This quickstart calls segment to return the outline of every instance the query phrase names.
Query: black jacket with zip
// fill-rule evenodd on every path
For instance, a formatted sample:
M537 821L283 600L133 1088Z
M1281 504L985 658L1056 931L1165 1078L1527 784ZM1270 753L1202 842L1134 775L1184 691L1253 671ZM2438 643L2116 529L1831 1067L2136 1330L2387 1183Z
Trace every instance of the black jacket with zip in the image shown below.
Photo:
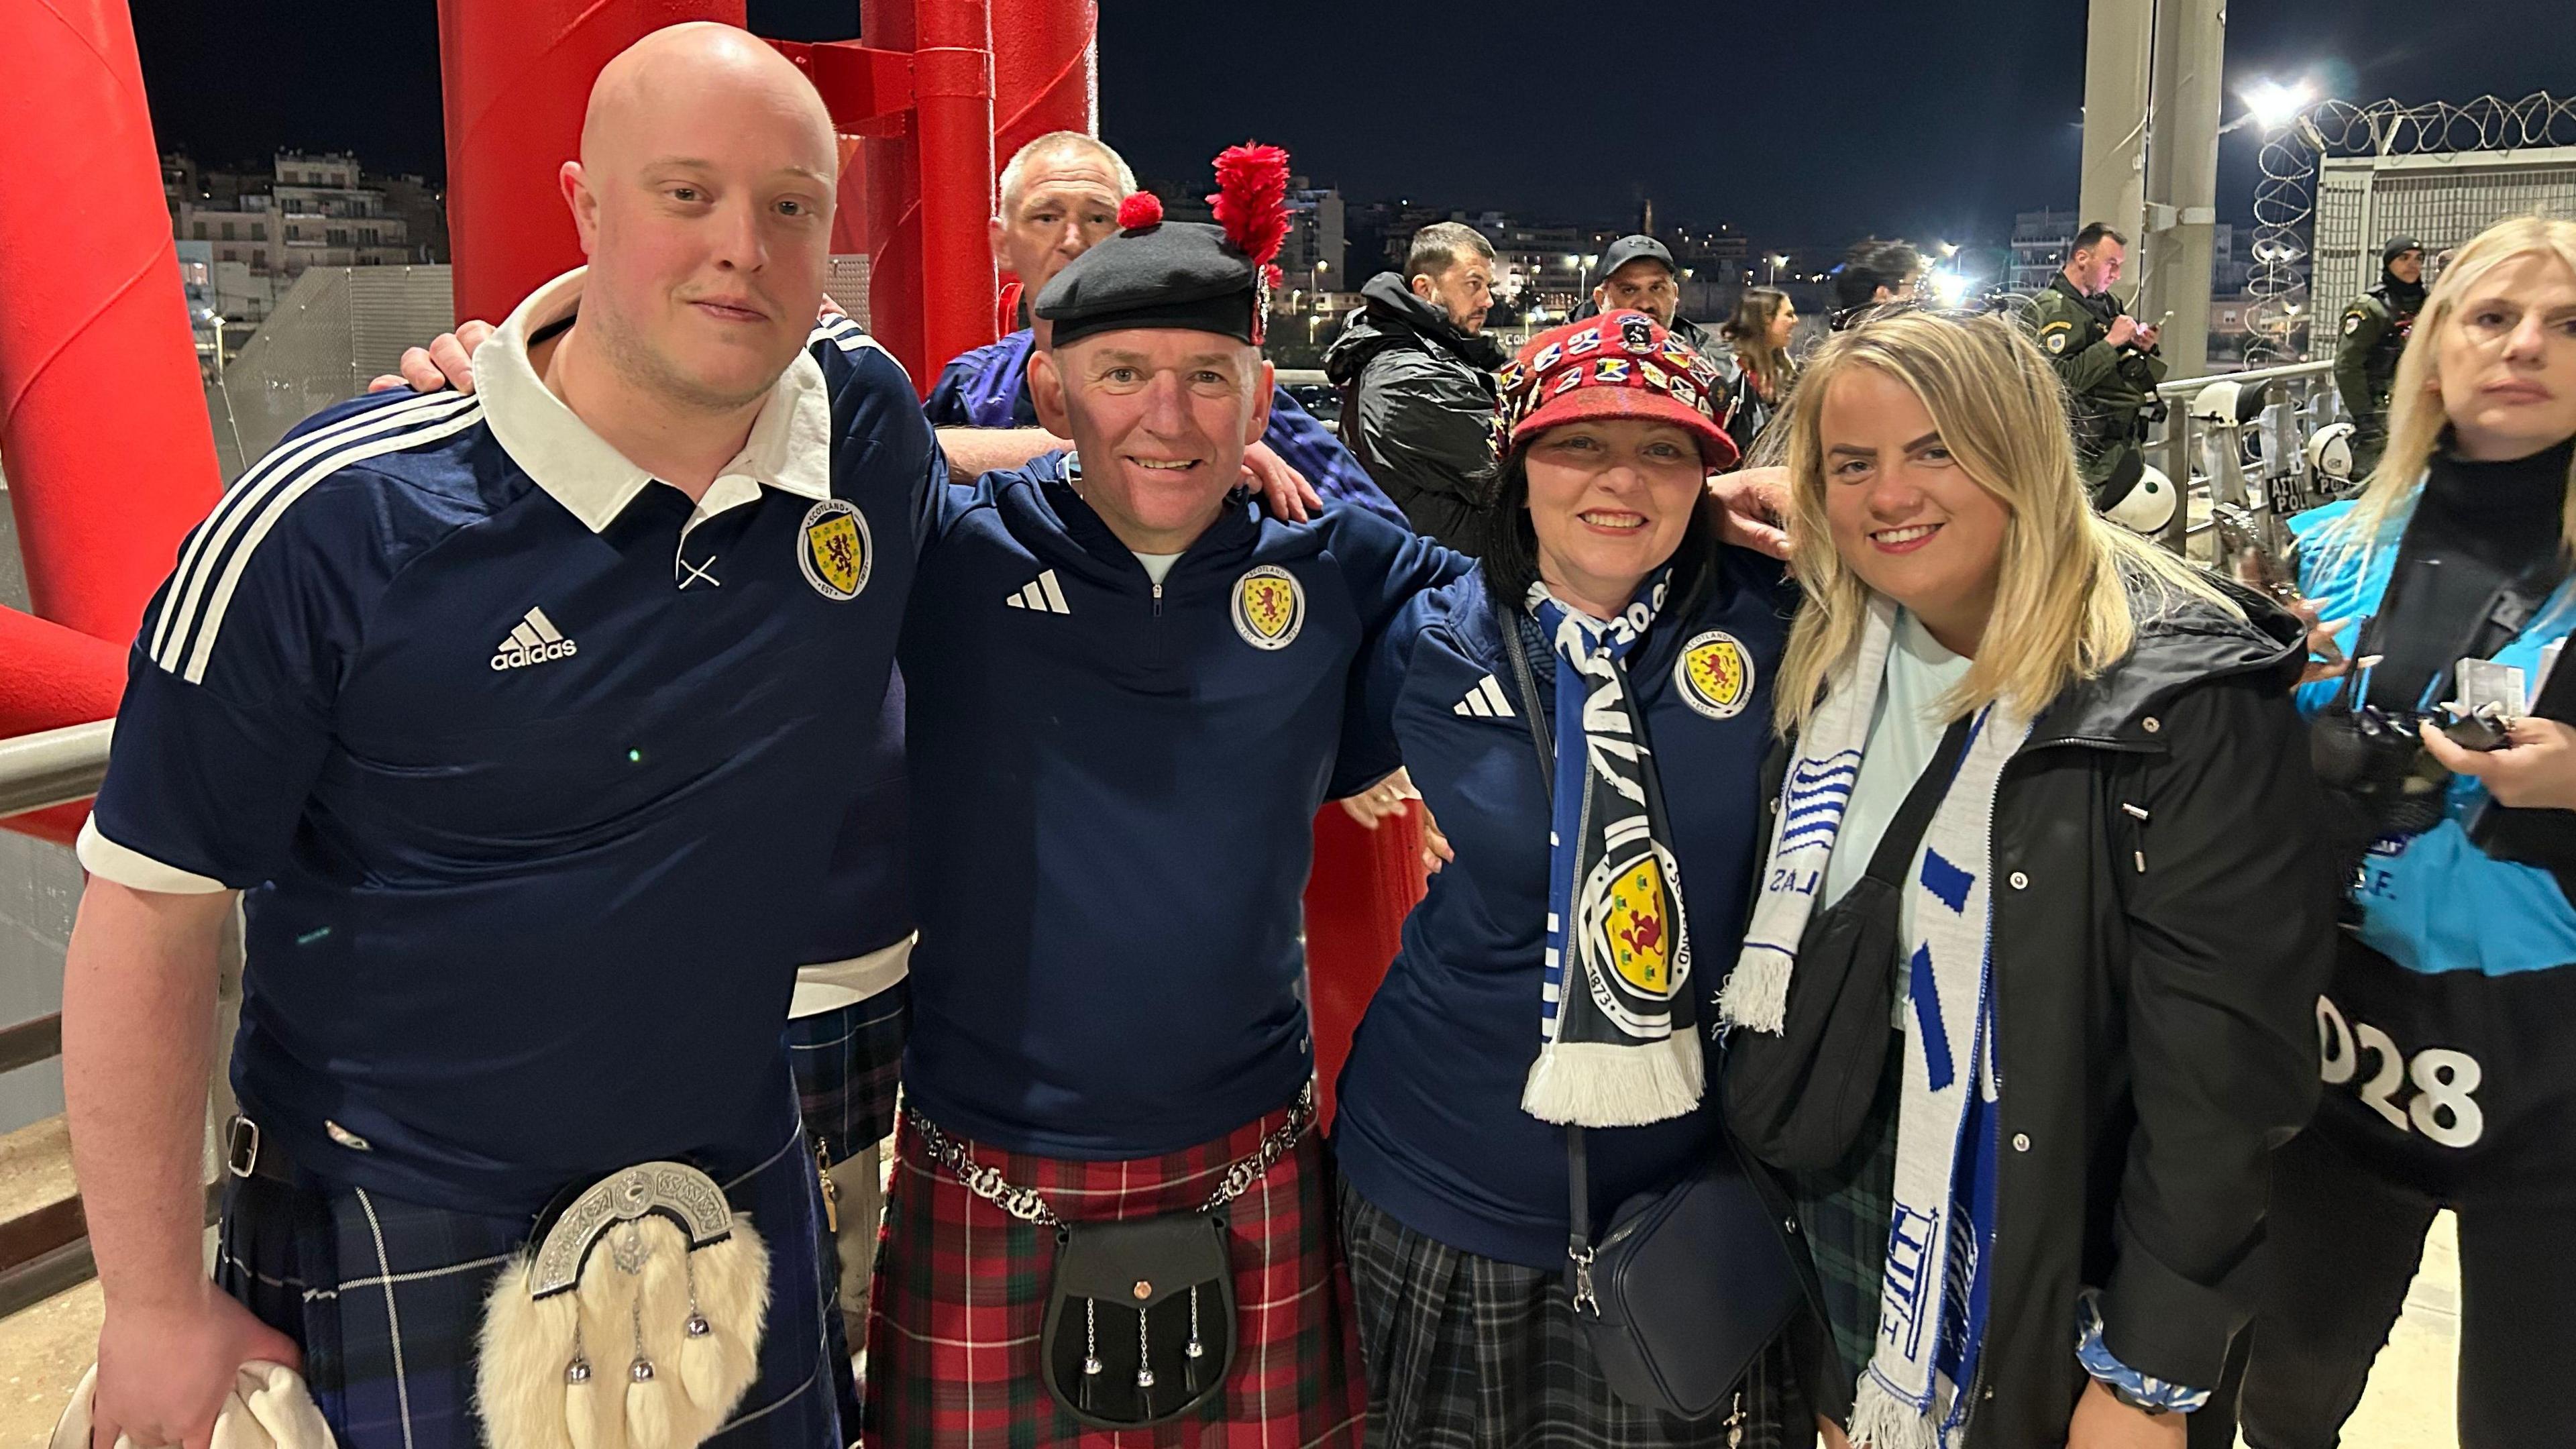
M2061 1444L2087 1376L2075 1356L2079 1294L2100 1288L2107 1348L2133 1370L2192 1387L2217 1389L2227 1345L2254 1309L2272 1149L2306 1124L2319 1093L2313 1015L2335 944L2336 883L2315 838L2320 803L2303 726L2288 697L2306 654L2299 624L2246 594L2247 623L2197 598L2161 605L2131 588L2140 623L2132 653L2046 708L2000 778L1992 822L1992 947L2002 1139L1991 1310L1968 1436L1973 1449L2033 1449ZM1851 1385L1828 1363L1818 1384L1828 1413L1847 1414ZM1786 751L1775 751L1768 775L1774 802Z
M1362 287L1363 307L1353 312L1323 358L1328 378L1342 390L1341 439L1384 492L1403 510L1416 531L1464 553L1482 552L1481 515L1489 499L1498 465L1493 431L1496 397L1494 373L1506 360L1497 343L1453 325L1441 309L1413 295L1395 272L1375 276Z

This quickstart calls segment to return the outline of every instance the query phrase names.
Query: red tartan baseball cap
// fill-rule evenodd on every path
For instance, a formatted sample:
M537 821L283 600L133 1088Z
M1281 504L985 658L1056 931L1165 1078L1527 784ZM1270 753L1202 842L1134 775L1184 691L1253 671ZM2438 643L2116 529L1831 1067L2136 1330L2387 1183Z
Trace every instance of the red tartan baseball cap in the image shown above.
M1507 449L1559 424L1588 419L1629 418L1669 422L1692 434L1708 467L1721 470L1737 463L1740 450L1717 422L1717 409L1727 401L1718 368L1641 311L1622 309L1550 329L1531 337L1497 376L1499 392L1497 419Z

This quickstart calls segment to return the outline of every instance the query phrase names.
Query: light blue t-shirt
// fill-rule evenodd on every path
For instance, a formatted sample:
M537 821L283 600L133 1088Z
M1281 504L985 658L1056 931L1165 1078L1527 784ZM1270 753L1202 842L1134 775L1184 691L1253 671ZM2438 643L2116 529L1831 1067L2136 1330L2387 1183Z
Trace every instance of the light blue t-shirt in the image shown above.
M1881 839L1917 779L1931 761L1949 724L1936 707L1968 671L1974 662L1943 647L1909 610L1899 612L1863 755L1862 764L1827 866L1823 905L1831 906L1865 875ZM1910 939L1913 928L1910 891L1900 915L1900 930Z

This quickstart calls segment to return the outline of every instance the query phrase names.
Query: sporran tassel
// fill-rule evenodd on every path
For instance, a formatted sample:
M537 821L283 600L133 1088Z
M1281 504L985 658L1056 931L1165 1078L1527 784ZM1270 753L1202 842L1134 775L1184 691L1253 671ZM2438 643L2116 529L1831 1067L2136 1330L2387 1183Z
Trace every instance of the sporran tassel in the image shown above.
M1206 1352L1201 1336L1199 1316L1201 1287L1194 1285L1189 1289L1190 1335L1185 1350L1184 1375L1185 1388L1191 1397L1197 1396L1205 1386L1202 1380Z
M702 1409L720 1409L724 1406L726 1369L721 1349L711 1324L701 1310L698 1298L693 1254L682 1255L687 1280L688 1310L678 1356L681 1384L689 1399Z
M595 1368L586 1355L576 1320L574 1328L573 1356L564 1371L565 1388L564 1423L569 1449L599 1449L600 1434L598 1418L600 1394L595 1382Z
M1085 1298L1086 1347L1078 1393L1078 1405L1085 1412L1095 1413L1099 1411L1097 1388L1104 1374L1104 1365L1097 1354L1097 1301Z
M1138 1310L1139 1367L1136 1376L1139 1410L1141 1417L1150 1418L1154 1415L1153 1392L1157 1380L1151 1365L1149 1334L1149 1316L1144 1310Z

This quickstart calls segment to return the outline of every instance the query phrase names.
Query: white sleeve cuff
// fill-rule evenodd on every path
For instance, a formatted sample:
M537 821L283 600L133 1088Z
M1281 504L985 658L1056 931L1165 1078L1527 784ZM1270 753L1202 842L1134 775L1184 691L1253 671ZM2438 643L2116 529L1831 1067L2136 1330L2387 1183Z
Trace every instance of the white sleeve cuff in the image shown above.
M94 814L82 825L75 846L78 859L86 871L136 890L172 894L212 894L231 889L223 882L171 866L115 842L99 831Z

